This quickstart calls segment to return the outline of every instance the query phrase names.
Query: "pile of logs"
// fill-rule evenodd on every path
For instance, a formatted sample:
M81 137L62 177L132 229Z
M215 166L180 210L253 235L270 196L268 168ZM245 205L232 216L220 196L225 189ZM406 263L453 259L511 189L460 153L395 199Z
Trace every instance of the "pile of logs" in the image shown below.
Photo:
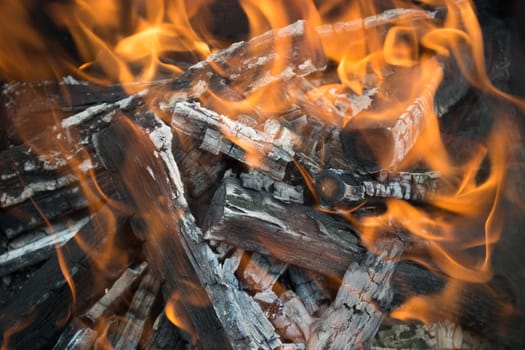
M440 21L440 11L394 9L364 20L313 28L303 20L217 52L176 78L133 85L137 93L128 96L120 86L97 86L67 77L62 82L5 83L2 94L6 124L0 156L0 274L2 278L0 325L3 349L81 349L102 348L129 349L184 349L192 346L205 349L337 349L367 346L388 347L381 326L407 327L388 319L389 312L413 295L437 293L454 278L402 258L409 253L425 254L426 242L407 233L402 227L386 226L375 250L366 250L357 228L336 213L343 208L356 208L356 218L378 214L389 197L425 206L425 200L438 193L450 193L456 184L443 180L438 173L419 168L402 172L393 169L407 157L425 127L423 116L432 105L445 122L465 102L480 94L469 87L453 57L434 56L412 68L392 67L383 85L371 86L360 97L346 90L332 99L314 98L306 92L322 83L318 76L330 69L322 49L325 38L346 37L366 26L384 36L396 21ZM507 327L508 310L514 303L505 278L490 285L466 283L455 305L442 305L434 317L444 322L429 347L479 348L481 343L466 338L467 331L496 343L513 344L522 340ZM375 94L403 94L395 86L423 69L434 69L434 77L402 111L387 122L371 122L358 114L386 108ZM221 101L238 101L259 91L274 91L289 101L280 111L269 113L256 107L228 110ZM470 136L459 139L453 135L473 120L470 114L450 124L448 148L460 160L486 132L478 127ZM495 55L493 79L504 79L505 55ZM326 111L342 119L353 115L344 128L321 118ZM492 121L491 101L475 109ZM289 51L274 51L275 46L288 46Z

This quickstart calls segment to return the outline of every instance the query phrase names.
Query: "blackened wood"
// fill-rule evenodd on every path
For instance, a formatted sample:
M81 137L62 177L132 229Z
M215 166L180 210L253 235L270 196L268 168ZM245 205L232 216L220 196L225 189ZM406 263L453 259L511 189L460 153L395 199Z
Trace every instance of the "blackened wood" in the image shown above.
M157 278L165 280L168 293L179 293L184 296L194 296L189 300L183 297L181 302L196 331L199 344L204 348L251 348L255 347L272 348L280 344L270 324L265 324L265 317L255 304L250 304L249 297L224 280L229 282L228 271L222 270L216 257L204 240L200 231L188 209L178 169L171 153L172 136L170 128L151 115L145 115L137 121L141 127L123 119L99 134L97 141L97 151L106 168L114 174L114 178L121 183L120 191L136 211L132 227L136 235L145 241L144 249L146 258ZM191 300L199 300L199 305L195 305Z
M366 172L375 172L386 169L394 169L406 156L410 151L425 127L428 116L432 111L434 96L443 78L444 70L436 58L429 58L415 67L399 69L385 80L384 86L381 86L381 95L388 96L388 102L396 104L394 112L389 115L384 115L379 118L373 118L371 114L382 112L387 113L386 109L394 106L382 106L380 100L364 113L359 114L350 120L341 135L341 139L346 158L350 163ZM398 89L407 81L414 81L419 82L423 72L428 70L433 72L430 80L426 82L416 94L411 96L403 89ZM403 104L403 111L399 113L399 103Z
M145 350L187 350L188 344L180 334L179 330L171 323L164 313L161 313L154 322L152 332L144 347Z
M109 339L115 350L135 349L137 346L143 334L145 322L150 316L151 309L159 291L160 283L151 273L147 273L143 279L134 295L129 308L123 318L118 320L118 325L114 331L109 333Z
M216 184L222 173L225 171L226 163L222 157L199 149L198 144L193 138L180 134L175 134L173 152L175 160L179 166L182 178L188 193L191 197L196 198L202 195Z
M77 213L88 207L93 211L98 209L104 204L104 199L98 191L99 187L104 192L109 194L114 193L113 186L106 172L97 172L93 177L89 176L85 178L82 186L78 183L52 190L36 193L33 196L17 205L7 207L0 210L0 231L4 233L8 239L12 239L25 232L32 231L47 224L49 222L63 221L64 217L72 215ZM85 190L89 191L91 195L87 198L84 192Z
M175 102L201 98L208 90L220 95L225 88L236 91L241 97L257 91L273 82L289 78L293 76L302 76L325 68L326 61L320 40L315 30L306 22L301 20L275 31L269 31L253 38L246 42L238 42L225 49L212 54L207 59L196 64L187 69L182 75L174 80L171 85L171 93L160 97L160 101L168 102L167 109ZM281 51L275 51L276 47L281 48Z
M294 203L286 204L272 198L270 194L243 189L235 178L225 178L223 185L218 189L212 201L210 212L210 219L205 236L207 239L225 241L246 250L259 252L267 255L271 255L282 261L333 276L341 276L351 262L355 261L359 262L363 255L363 248L359 246L357 238L352 228L344 222L338 221L328 215L317 211L310 207Z
M87 350L91 349L95 342L98 336L97 332L81 322L75 318L66 328L62 333L56 344L54 346L52 350Z
M2 90L2 97L5 102L7 125L7 136L17 143L33 138L49 127L55 125L56 121L85 110L90 107L103 104L111 104L128 96L120 84L116 85L104 86L76 80L69 76L60 81L22 82L12 82L5 85Z
M93 151L92 136L110 123L115 111L125 110L136 103L140 103L139 94L112 103L97 105L62 120L59 125L44 130L32 139L27 139L25 143L8 149L0 153L0 207L3 208L21 203L40 192L53 191L77 182L79 176L86 176L90 170L99 168L98 161L89 155Z
M431 200L432 196L438 194L452 193L450 187L446 185L437 172L423 172L419 173L413 172L389 172L385 171L381 172L375 176L360 176L356 174L345 173L339 170L332 169L328 169L321 172L316 176L315 181L316 191L322 205L327 207L331 207L341 204L355 205L367 199L394 198L402 199L410 201L420 201Z
M311 271L305 271L297 267L293 266L288 269L288 275L294 291L301 299L308 313L313 316L319 316L319 313L323 308L328 306L328 302L332 299L331 294L327 288L328 283L323 275L318 274Z
M277 121L268 121L265 125L265 130L260 130L206 108L199 103L179 102L174 106L171 124L174 129L201 141L200 148L215 154L222 153L239 161L244 162L253 167L257 167L277 179L284 179L286 165L292 161L293 157L292 143L293 135L279 126Z
M48 227L44 229L43 235L27 242L21 246L16 248L12 248L0 256L0 277L12 272L19 270L37 263L46 259L54 253L56 249L60 248L75 236L80 229L89 222L89 218L85 217L70 225L63 225L60 227Z
M361 265L353 262L346 272L334 302L321 316L317 324L315 325L308 343L308 347L314 349L341 349L347 347L365 347L378 330L382 320L382 314L381 309L390 303L393 293L390 286L390 279L394 271L397 260L402 253L404 248L401 242L394 240L390 242L381 244L377 255L369 251Z
M139 278L141 278L147 267L147 263L144 262L134 268L129 268L119 277L108 291L85 313L83 317L89 320L94 325L98 320L109 312L112 305L122 298L125 293L129 291Z
M51 257L33 276L0 312L0 329L4 337L3 344L7 349L49 349L55 342L61 329L75 311L84 308L89 300L102 293L107 283L104 278L113 278L113 274L121 272L125 267L119 264L114 260L108 261L114 264L111 270L101 272L94 261L101 260L101 255L109 238L123 231L127 219L123 214L111 211L108 207L102 207L77 234L78 240L71 240L61 248L61 255L75 289L75 298L61 269L59 260L57 256ZM78 242L83 242L81 247Z

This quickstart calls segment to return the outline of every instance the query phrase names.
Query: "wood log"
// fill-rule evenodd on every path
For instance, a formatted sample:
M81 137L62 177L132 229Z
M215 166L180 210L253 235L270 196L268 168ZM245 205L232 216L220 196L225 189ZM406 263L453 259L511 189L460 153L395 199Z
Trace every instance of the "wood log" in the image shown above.
M100 85L85 81L79 81L68 75L60 81L18 82L12 82L5 84L1 92L1 97L4 101L7 125L6 135L16 145L38 136L43 131L56 125L56 121L64 119L73 115L86 112L90 113L109 108L114 104L129 97L127 91L132 90L139 91L154 85L159 85L166 82L162 80L149 82L128 84Z
M311 316L318 317L320 312L324 310L325 307L328 307L328 303L332 298L330 291L327 288L328 283L323 275L317 274L313 272L303 270L295 266L291 266L288 271L288 275L294 291L302 301L306 309Z
M363 255L363 248L359 246L355 233L348 224L335 220L331 216L317 211L310 207L294 203L286 204L273 199L271 195L242 188L237 180L232 178L225 178L223 185L219 188L212 200L205 238L212 240L224 241L249 251L256 251L267 255L271 255L284 262L310 269L332 276L341 276L351 262L355 261L359 262Z
M222 153L251 166L259 168L278 180L284 179L286 165L293 160L293 152L290 144L292 136L285 132L278 138L275 137L281 128L275 120L269 120L265 125L265 131L259 130L203 107L200 103L178 102L174 106L171 124L174 129L202 141L200 148L215 154ZM245 144L244 148L239 145ZM252 156L246 155L251 152ZM225 137L222 133L226 133Z
M32 231L50 223L58 223L65 220L64 218L72 216L83 215L83 210L89 207L92 211L96 211L103 205L105 200L99 194L97 188L101 188L106 193L115 193L108 175L104 172L97 172L93 177L89 176L85 178L82 186L78 183L74 183L68 186L45 191L33 194L30 198L16 205L10 206L6 208L0 209L0 231L10 240L26 232ZM88 191L92 194L87 198L84 191ZM32 185L28 183L28 186L32 186L39 181L35 180Z
M328 169L321 172L316 176L315 181L316 190L322 206L330 208L340 204L354 206L364 201L364 200L385 198L394 198L403 199L409 201L421 201L430 200L432 196L437 194L452 193L450 185L446 185L437 172L423 172L419 173L403 172L389 172L385 171L381 172L374 177L370 176L361 176L354 174L349 174L333 169Z
M341 140L346 158L349 162L362 171L370 173L385 169L392 170L403 161L412 148L427 123L426 119L432 111L434 97L443 79L444 70L438 59L430 58L415 67L400 69L386 79L380 95L389 96L388 101L375 103L369 110L352 118L341 135ZM423 70L430 70L434 73L429 81L425 82L415 96L407 96L407 91L397 88L407 81L418 82ZM395 111L379 118L373 118L370 114L385 113L390 107ZM403 112L399 112L399 106L388 105L393 103L407 103L401 107Z
M57 342L54 346L52 350L87 350L92 349L99 334L94 330L88 327L80 321L75 318L66 328L61 335Z
M398 259L404 249L402 243L396 239L382 244L378 255L368 251L362 264L352 263L346 272L334 302L321 316L317 324L315 325L308 343L308 347L314 349L341 349L347 347L363 347L371 340L379 328L383 316L381 309L390 304L393 293L390 287L390 279L393 273Z
M183 298L181 302L196 331L199 344L204 348L273 348L279 345L280 341L258 307L250 301L249 297L230 284L223 282L231 279L221 277L231 272L222 270L215 256L202 237L202 233L195 223L184 197L184 191L176 164L171 153L171 142L172 138L170 129L152 115L147 114L136 119L140 128L124 118L99 134L97 141L97 152L105 167L114 174L114 179L120 183L120 191L127 201L135 210L135 219L132 223L133 230L137 236L145 241L145 255L156 276L166 281L168 293L178 292L183 296L192 296L196 298ZM199 300L198 306L191 300Z
M120 300L127 291L140 279L147 268L147 262L143 262L134 268L128 268L115 282L112 286L82 317L89 320L94 326L101 318L109 313L111 307Z
M118 320L116 327L108 336L111 343L116 350L135 349L137 346L143 334L145 322L150 316L151 309L160 289L160 283L151 273L147 273L142 280L139 287L134 295L129 308L123 318Z
M43 349L49 348L56 342L60 330L66 323L73 313L84 307L89 300L102 293L106 285L105 278L112 279L115 273L120 273L125 267L113 260L109 261L113 268L101 272L94 261L102 260L101 255L110 237L115 237L117 233L122 232L126 221L126 216L116 211L111 211L108 207L104 207L91 217L89 222L77 232L78 239L71 240L62 247L60 261L56 255L52 257L38 269L30 280L25 284L20 292L7 304L3 307L0 313L0 329L3 336L2 345L7 349L18 349L22 348ZM66 278L61 269L62 262L67 269L68 273ZM72 294L69 283L74 284L74 298ZM81 247L78 242L83 242Z
M283 28L273 31L269 31L253 38L246 42L238 42L225 49L212 54L205 60L192 66L170 84L171 93L160 98L161 101L168 102L164 107L169 110L177 101L184 101L201 98L207 90L219 95L226 87L228 91L235 91L238 96L247 96L276 81L290 78L292 76L303 76L325 68L326 60L321 43L314 28L304 21L300 20ZM283 49L276 52L276 47Z
M78 231L90 221L88 216L77 221L70 226L68 225L60 227L49 227L44 229L43 236L37 237L24 244L19 247L14 247L0 256L0 277L10 273L24 268L45 260L54 253L56 249L60 249L64 245L70 240L74 238Z

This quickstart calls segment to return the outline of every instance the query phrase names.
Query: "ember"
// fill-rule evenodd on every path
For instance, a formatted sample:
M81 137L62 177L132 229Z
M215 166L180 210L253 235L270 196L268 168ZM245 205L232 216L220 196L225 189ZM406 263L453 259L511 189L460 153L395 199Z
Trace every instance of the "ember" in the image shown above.
M11 54L0 58L4 126L0 144L0 326L2 349L228 349L463 348L525 348L522 244L521 164L525 148L520 119L525 103L511 93L512 32L484 1L452 0L426 1L206 1L51 1L45 4L9 0L0 5L0 31ZM39 10L45 15L42 24L36 20Z

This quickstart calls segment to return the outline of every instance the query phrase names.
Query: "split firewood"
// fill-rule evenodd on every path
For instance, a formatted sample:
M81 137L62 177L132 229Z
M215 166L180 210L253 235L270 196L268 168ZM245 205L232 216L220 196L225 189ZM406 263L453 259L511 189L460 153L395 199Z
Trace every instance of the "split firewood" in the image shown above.
M144 325L147 319L150 315L151 310L160 288L160 283L151 273L147 273L141 282L139 287L135 293L131 302L129 309L126 313L123 318L118 320L114 330L110 330L109 339L114 349L119 350L132 349L136 348L143 333L144 329Z
M178 101L185 101L200 98L208 90L220 95L222 90L226 88L236 91L239 96L246 96L276 81L286 79L295 76L302 76L326 68L326 58L322 49L322 45L314 28L305 21L301 20L283 28L273 31L269 31L253 38L246 42L233 43L230 47L212 54L207 59L196 64L187 69L182 75L173 81L168 100L171 105ZM160 100L167 101L164 95Z
M221 277L232 273L222 269L215 255L207 244L188 209L178 169L171 153L171 130L152 114L137 117L137 126L124 118L100 133L97 139L97 152L105 167L109 170L120 185L120 193L136 212L132 227L136 235L144 241L145 256L155 275L166 282L167 293L179 293L193 298L182 298L180 302L195 329L199 344L205 348L259 348L272 349L281 344L270 323L264 323L266 319L257 305L245 294L232 285L224 282L232 279ZM131 153L133 157L125 157Z
M386 79L380 87L381 95L389 97L386 103L379 99L370 108L350 119L341 136L344 151L347 160L356 167L366 172L375 172L386 169L394 169L403 161L414 145L425 127L428 115L433 112L434 98L443 81L444 69L439 60L435 58L430 58L411 68L398 69ZM399 88L407 81L418 81L418 77L422 76L424 70L430 70L434 73L418 92L416 96L407 96L407 91ZM387 113L387 109L391 108L388 101L394 101L397 103L411 99L403 108L403 112L395 112L400 109L397 105L388 115L375 118L371 114L380 113ZM465 82L465 87L462 96L467 92L467 86ZM457 102L458 98L446 102L451 103ZM449 104L441 109L448 109Z
M110 237L114 237L123 230L127 217L116 211L109 210L107 206L102 208L90 218L89 222L78 231L77 238L67 242L60 251L60 260L57 254L53 256L42 265L26 283L18 294L14 296L10 302L4 306L0 313L0 330L3 335L3 346L9 349L21 348L44 349L50 348L55 342L60 332L60 325L64 326L73 313L87 306L86 303L102 293L106 286L103 277L112 279L114 274L119 274L125 267L113 259L107 262L113 266L106 271L101 271L95 262L102 260L101 256ZM62 270L61 266L67 269L67 274ZM71 289L74 284L74 293Z
M334 302L322 315L312 331L312 335L309 340L308 347L314 349L340 349L366 346L378 330L383 316L381 309L390 304L393 295L390 285L390 279L394 271L397 260L404 250L401 242L394 238L393 241L382 245L378 255L368 251L362 264L352 263L346 272Z
M104 199L98 195L97 187L102 189L107 193L115 192L108 176L105 172L98 172L92 177L90 176L85 178L83 184L76 183L57 189L37 193L28 199L19 204L7 207L0 210L0 231L10 240L14 239L25 232L30 232L46 225L50 222L54 223L62 221L67 217L72 216L82 215L82 211L88 207L93 211L98 210L104 203ZM87 189L93 194L88 199L85 195L83 189ZM39 180L35 180L34 184Z
M57 342L51 350L88 350L92 349L98 336L98 332L94 330L81 323L78 319L74 319L66 328L62 333L60 337Z
M168 82L164 80L131 84L99 85L85 81L80 81L68 75L59 81L23 82L11 82L4 85L1 94L5 108L7 127L6 135L17 144L34 138L44 130L55 126L56 120L61 120L76 114L84 115L105 110L110 110L114 104L129 97L127 92L132 88L136 91L144 90L153 85L160 85Z
M280 262L270 256L265 256L255 252L247 258L248 262L243 265L238 273L239 275L239 279L246 284L250 291L254 293L261 292L272 289L274 285L281 276L286 270L288 266L287 264Z
M180 102L175 104L171 124L174 129L180 131L201 141L200 148L215 154L222 153L239 161L244 162L251 166L259 168L273 177L279 180L284 178L286 167L293 159L293 152L291 142L293 135L280 126L276 120L267 120L264 131L259 130L203 107L200 103ZM244 144L249 149L247 150L239 146ZM255 156L250 156L249 152L253 152ZM261 159L260 165L258 159Z
M212 200L205 238L210 240L225 241L233 245L249 251L256 251L263 254L273 256L279 260L291 264L314 270L332 276L341 276L352 261L360 261L362 256L363 248L359 246L355 233L348 224L334 219L329 215L317 211L310 207L294 203L286 204L272 198L270 194L242 188L237 180L232 178L225 178L223 185L219 188Z
M29 241L23 240L11 243L9 249L6 253L0 255L0 277L12 272L37 263L46 259L54 253L56 249L59 249L75 236L79 230L89 222L89 218L85 217L70 225L63 225L60 227L46 227L40 235L30 237Z
M302 301L306 309L311 316L317 317L324 308L328 306L328 301L331 300L331 293L327 290L326 285L328 284L324 276L310 271L306 271L295 266L291 266L288 271L288 275L293 288L297 295Z
M276 181L256 169L249 169L248 172L241 173L239 177L242 185L242 187L257 191L261 191L263 190L271 194L273 198L286 203L293 202L302 204L304 201L304 189L300 186L293 186L285 182Z
M309 315L301 301L295 295L292 291L288 291L281 297L277 296L273 291L267 290L266 291L255 294L254 298L261 306L268 318L280 333L284 339L298 343L305 343L310 331L310 326L315 320Z
M62 120L60 125L44 131L32 139L21 145L10 148L0 153L0 209L21 203L41 192L53 191L72 184L78 181L78 175L69 168L72 164L76 167L75 171L86 176L89 171L99 167L98 161L88 155L93 151L92 138L96 132L110 123L113 114L118 110L124 110L137 102L139 96L131 96L113 103L97 105Z
M370 176L361 176L353 174L344 173L333 169L329 169L321 172L315 179L316 191L322 205L326 207L332 207L338 204L342 204L355 205L367 199L392 198L396 198L411 201L422 201L431 199L433 195L450 192L450 190L436 172L423 172L419 173L403 172L389 172L385 171L381 172L374 178Z
M82 316L93 324L96 324L103 316L107 315L111 306L119 301L123 296L137 281L147 269L147 263L144 262L134 268L129 268L118 278L110 289Z
M222 157L199 149L198 144L192 138L179 134L174 134L174 140L173 155L179 167L183 181L186 186L189 195L194 198L198 198L215 185L217 181L226 168L226 164Z

